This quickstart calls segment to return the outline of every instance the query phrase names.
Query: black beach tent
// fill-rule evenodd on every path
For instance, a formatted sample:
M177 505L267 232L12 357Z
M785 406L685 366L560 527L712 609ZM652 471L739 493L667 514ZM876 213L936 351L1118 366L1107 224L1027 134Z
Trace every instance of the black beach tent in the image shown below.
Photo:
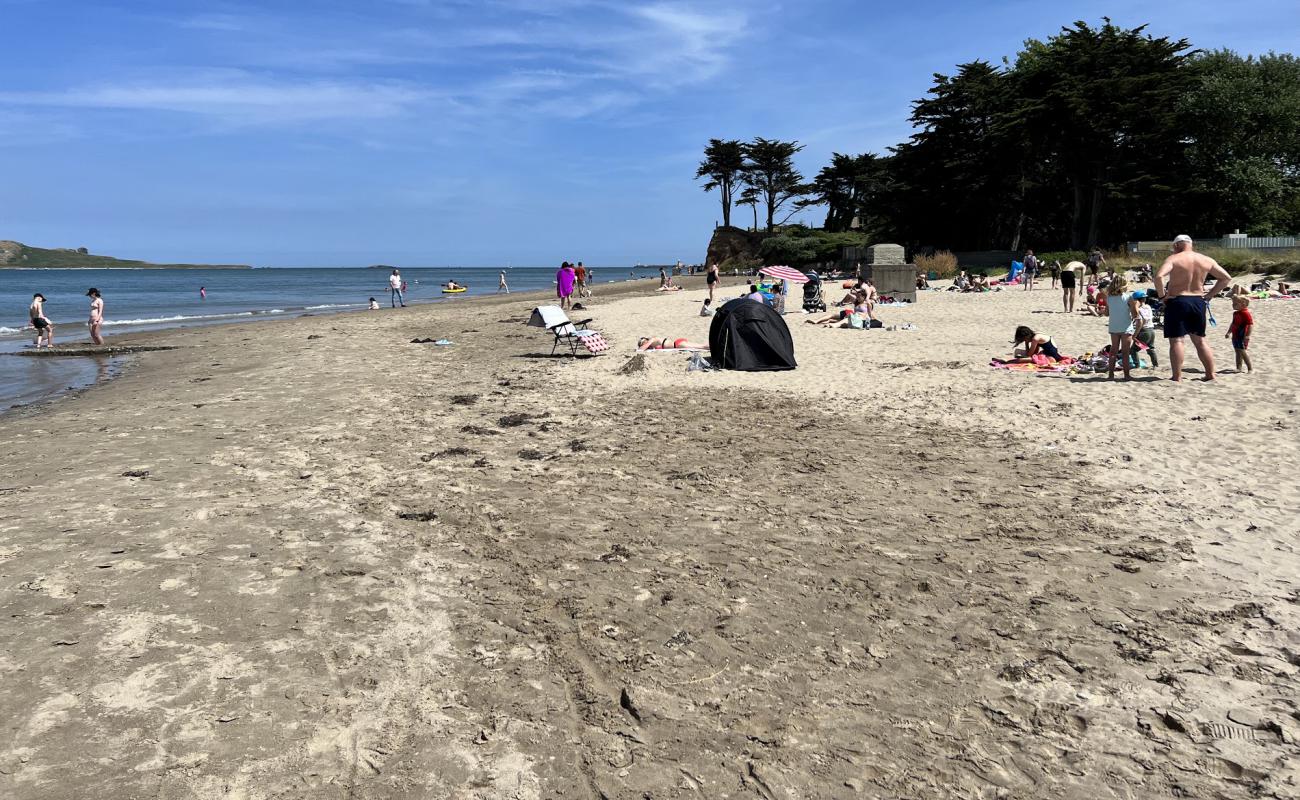
M718 308L711 324L709 339L712 363L719 368L746 371L787 370L796 368L791 334L785 322L775 310L763 303L742 298L730 301Z

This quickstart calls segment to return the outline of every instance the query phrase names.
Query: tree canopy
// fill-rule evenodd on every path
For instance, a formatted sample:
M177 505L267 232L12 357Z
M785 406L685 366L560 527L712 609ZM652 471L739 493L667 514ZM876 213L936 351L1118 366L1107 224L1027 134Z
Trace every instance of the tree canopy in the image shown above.
M745 153L744 144L737 140L722 140L712 138L704 151L704 158L697 169L696 178L709 178L703 187L704 191L719 190L723 216L723 226L730 226L731 208L736 199L736 194L745 166Z
M803 145L759 138L741 145L745 162L740 174L747 200L764 205L769 232L783 208L826 207L824 230L837 233L856 227L875 238L958 250L1114 246L1128 239L1168 237L1181 232L1212 236L1238 229L1257 235L1300 233L1300 60L1289 54L1245 56L1229 51L1197 52L1187 40L1151 35L1145 26L1125 29L1104 18L1099 26L1078 20L1046 40L1027 40L1019 53L997 65L984 59L957 65L952 75L936 74L927 95L912 104L913 135L886 155L837 153L806 185L792 161Z

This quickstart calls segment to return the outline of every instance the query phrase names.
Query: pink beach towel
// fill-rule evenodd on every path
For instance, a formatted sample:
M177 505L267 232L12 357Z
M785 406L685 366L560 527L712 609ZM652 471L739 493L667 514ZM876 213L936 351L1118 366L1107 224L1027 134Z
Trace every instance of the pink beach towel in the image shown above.
M588 352L594 355L602 353L609 349L609 345L600 333L591 332L586 334L579 334L577 338Z

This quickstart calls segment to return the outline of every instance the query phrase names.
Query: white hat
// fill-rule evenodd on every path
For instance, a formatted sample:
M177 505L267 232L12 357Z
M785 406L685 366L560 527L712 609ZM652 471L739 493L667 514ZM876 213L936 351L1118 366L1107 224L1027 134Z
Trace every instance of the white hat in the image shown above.
M1193 241L1189 235L1181 234L1176 236L1172 243L1176 244L1185 242L1190 244Z

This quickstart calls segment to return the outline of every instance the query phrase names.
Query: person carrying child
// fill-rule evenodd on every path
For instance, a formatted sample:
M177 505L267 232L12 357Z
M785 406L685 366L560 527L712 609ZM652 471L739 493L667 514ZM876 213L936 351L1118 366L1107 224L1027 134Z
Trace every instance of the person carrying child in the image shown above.
M1231 324L1225 338L1231 338L1236 360L1236 369L1239 374L1244 366L1248 374L1254 371L1248 351L1250 337L1253 332L1253 314L1248 308L1250 302L1249 297L1242 295L1232 298L1233 315Z

